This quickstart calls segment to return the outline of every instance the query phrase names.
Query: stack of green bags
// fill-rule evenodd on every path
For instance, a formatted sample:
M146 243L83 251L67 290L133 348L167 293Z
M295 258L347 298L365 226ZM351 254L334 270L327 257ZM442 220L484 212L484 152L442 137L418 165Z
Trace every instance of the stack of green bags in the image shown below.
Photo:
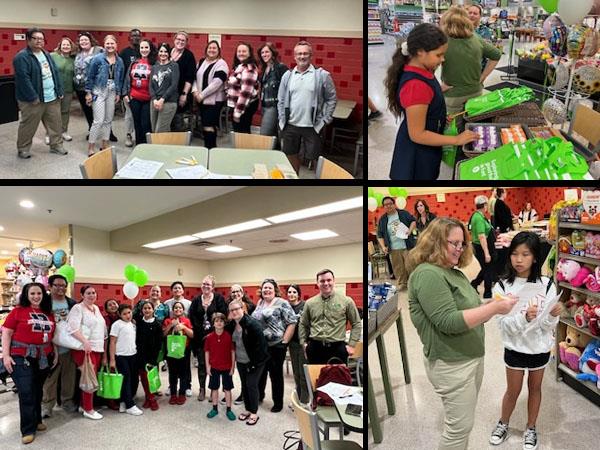
M508 144L472 159L462 162L459 167L459 179L464 180L586 180L593 179L589 173L589 167L585 159L574 150L572 143L563 141L559 136L545 140L537 138L518 144Z
M534 99L535 96L531 88L525 87L519 87L517 88L505 88L491 92L487 94L471 99L467 101L465 107L468 118L493 111L505 109Z

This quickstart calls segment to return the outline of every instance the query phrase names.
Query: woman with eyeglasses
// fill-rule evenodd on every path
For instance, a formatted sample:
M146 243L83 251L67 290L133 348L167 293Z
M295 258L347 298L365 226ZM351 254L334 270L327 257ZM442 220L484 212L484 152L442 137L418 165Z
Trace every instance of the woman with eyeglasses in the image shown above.
M196 70L196 62L194 54L187 48L188 40L188 34L184 31L177 31L174 36L174 45L171 51L171 61L176 62L179 68L178 95L178 107L173 119L171 126L171 131L184 131L184 125L183 114L189 110L191 88L195 78Z
M461 270L471 262L473 255L468 231L463 223L453 218L437 218L424 230L415 247L408 255L407 268L410 274L408 284L408 296L410 316L423 344L424 362L428 378L443 404L446 419L438 449L466 449L470 432L473 426L477 398L483 377L484 345L484 323L497 314L508 314L517 301L513 298L505 298L482 304L479 296Z
M240 300L243 302L244 312L247 314L252 315L255 308L254 304L250 298L246 293L241 285L237 284L233 284L230 289L230 295L226 299L227 306L232 300Z
M469 221L469 228L471 232L474 254L480 265L481 269L476 278L470 283L476 291L480 283L484 281L484 299L491 299L492 295L493 271L493 266L492 262L495 250L495 234L491 224L485 215L488 207L488 201L487 197L480 195L475 198L475 202L476 210L471 217Z
M232 300L227 307L231 320L226 326L226 330L232 335L232 339L235 344L235 354L238 372L241 380L245 411L238 416L239 420L246 421L246 425L255 425L259 418L257 414L259 401L259 382L269 356L266 339L261 326L259 322L244 312L242 300Z
M204 401L206 397L205 384L206 386L206 369L204 349L204 340L206 336L214 330L212 319L213 314L218 312L227 315L227 308L224 297L221 294L214 292L215 280L212 275L206 275L202 281L202 293L193 299L188 313L194 332L194 336L191 343L192 351L197 359L198 363L197 367L198 371L199 390L198 401Z
M306 381L305 381L303 365L307 362L304 352L303 346L299 343L298 327L296 327L293 335L289 342L289 350L296 390L298 397L302 403L307 404L309 399ZM301 297L301 290L299 285L295 284L290 284L287 290L287 299L295 313L299 322L305 303Z
M260 299L251 317L259 321L266 339L270 358L261 377L259 387L259 401L264 400L267 375L271 378L273 405L270 412L280 412L283 408L284 385L283 380L283 366L288 344L294 333L298 319L289 303L281 298L279 287L274 279L265 279L261 285Z

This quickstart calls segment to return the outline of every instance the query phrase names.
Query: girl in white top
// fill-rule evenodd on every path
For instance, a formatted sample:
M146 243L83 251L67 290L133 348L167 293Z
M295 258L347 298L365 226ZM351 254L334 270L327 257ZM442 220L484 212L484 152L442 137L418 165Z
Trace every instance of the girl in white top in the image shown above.
M507 389L503 397L501 417L490 438L490 444L497 445L501 443L508 437L508 423L515 406L522 386L525 370L528 370L528 387L529 391L527 428L523 437L523 450L537 449L538 439L535 427L541 401L541 387L545 367L549 360L553 339L552 333L559 319L561 303L554 305L547 314L539 314L545 309L545 305L556 297L556 287L549 278L541 276L541 245L538 236L531 232L520 232L513 239L509 248L510 260L507 266L507 274L493 289L494 296L515 296L518 301L511 313L498 317L498 323L501 330L503 343L505 349L504 358L506 366Z
M86 285L81 288L81 293L83 297L82 301L74 306L70 311L67 318L68 327L75 338L82 342L83 346L83 350L71 350L72 357L77 367L81 368L86 357L90 358L96 372L97 372L101 359L103 364L106 364L106 355L104 352L104 343L107 336L106 324L102 315L98 307L94 304L97 298L96 292L93 286ZM93 409L93 392L84 392L82 394L82 404L80 410L86 418L96 420L103 419L102 415Z
M138 408L134 402L133 398L137 390L138 384L136 338L136 329L132 319L132 310L130 305L122 304L119 307L118 312L120 319L113 323L110 333L110 367L113 371L116 367L123 376L123 382L121 390L121 402L119 411L134 415L142 415L143 411Z

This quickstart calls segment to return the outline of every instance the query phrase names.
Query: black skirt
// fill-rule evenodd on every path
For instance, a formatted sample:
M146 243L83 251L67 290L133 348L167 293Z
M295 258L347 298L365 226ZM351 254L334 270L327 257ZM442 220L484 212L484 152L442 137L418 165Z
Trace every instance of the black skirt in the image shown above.
M504 359L506 366L513 369L527 369L531 370L542 369L548 364L550 356L550 352L538 354L527 354L514 351L505 348Z

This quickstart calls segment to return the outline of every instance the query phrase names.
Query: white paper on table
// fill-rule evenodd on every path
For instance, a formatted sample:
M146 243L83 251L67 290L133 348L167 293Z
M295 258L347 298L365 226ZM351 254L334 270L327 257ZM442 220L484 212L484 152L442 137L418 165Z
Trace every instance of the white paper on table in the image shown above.
M526 333L535 327L538 326L541 321L548 317L552 308L557 304L562 294L562 291L549 301L545 301L543 306L540 308L538 305L538 313L535 319L530 322L525 329L523 333Z
M396 237L400 239L408 239L409 229L404 223L400 222L399 221L399 225L396 230Z
M252 176L236 175L232 175L218 174L213 172L209 172L205 178L208 179L252 179Z
M166 171L171 178L176 179L195 179L204 178L208 175L209 171L205 166L201 165L196 165L192 166L184 167L172 169L166 169Z
M122 178L149 179L153 179L164 163L157 161L145 160L135 157L119 170L116 175Z
M316 389L330 396L335 403L340 404L352 404L363 405L362 389L357 386L350 386L332 382L331 382Z

